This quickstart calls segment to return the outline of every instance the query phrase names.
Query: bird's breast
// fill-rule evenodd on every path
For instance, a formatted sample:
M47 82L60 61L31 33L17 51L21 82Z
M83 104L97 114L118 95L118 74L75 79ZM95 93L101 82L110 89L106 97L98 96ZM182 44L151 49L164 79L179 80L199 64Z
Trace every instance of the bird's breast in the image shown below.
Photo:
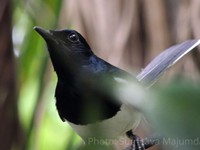
M90 81L88 81L83 83L77 82L73 82L73 84L71 84L64 82L58 82L56 89L56 105L60 116L62 120L66 120L75 124L80 124L85 125L91 123L97 122L100 120L104 120L113 117L120 110L121 104L116 101L115 100L111 93L113 92L107 92L106 94L105 89L101 88L96 84L91 84L87 83Z
M139 112L137 112L134 108L123 104L121 107L121 110L117 112L117 114L111 118L96 122L96 123L84 125L80 125L69 122L69 123L72 127L86 143L91 142L92 138L99 139L115 139L118 137L123 135L128 131L137 127L140 121L141 116Z

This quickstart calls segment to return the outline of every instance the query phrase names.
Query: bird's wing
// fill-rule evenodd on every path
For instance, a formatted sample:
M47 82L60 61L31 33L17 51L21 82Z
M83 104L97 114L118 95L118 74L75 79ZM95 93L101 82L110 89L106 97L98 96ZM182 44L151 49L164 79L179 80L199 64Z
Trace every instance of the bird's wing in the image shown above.
M193 39L195 40L189 40L177 45L171 47L167 49L161 53L155 58L139 73L136 78L141 82L147 86L149 87L150 86L154 84L164 72L174 64L185 55L196 47L200 44L200 40Z

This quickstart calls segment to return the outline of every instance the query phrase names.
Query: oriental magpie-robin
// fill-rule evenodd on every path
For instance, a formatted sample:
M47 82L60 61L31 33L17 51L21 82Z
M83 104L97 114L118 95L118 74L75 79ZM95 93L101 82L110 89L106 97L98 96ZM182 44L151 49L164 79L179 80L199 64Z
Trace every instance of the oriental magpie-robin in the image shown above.
M87 142L89 137L112 139L116 138L124 134L131 136L133 136L130 131L136 128L140 120L141 114L131 105L118 98L115 93L115 87L128 82L135 82L135 78L128 73L114 66L95 55L86 41L79 33L73 30L45 30L40 27L33 27L45 40L47 44L50 57L58 78L55 94L56 100L56 105L60 118L64 121L66 120L85 142ZM136 78L137 80L142 82L145 86L149 86L153 84L165 70L200 43L198 40L191 40L170 48L163 52L150 63ZM141 150L149 147L140 143ZM137 146L135 149L139 149Z

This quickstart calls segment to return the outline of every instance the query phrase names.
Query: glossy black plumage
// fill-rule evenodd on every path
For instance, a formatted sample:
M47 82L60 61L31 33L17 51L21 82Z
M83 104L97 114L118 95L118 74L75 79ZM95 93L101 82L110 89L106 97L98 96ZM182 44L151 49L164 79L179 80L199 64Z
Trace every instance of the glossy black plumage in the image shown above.
M106 62L94 54L85 40L79 33L73 30L54 30L46 31L40 28L35 29L43 36L47 43L49 52L53 65L58 77L58 81L55 94L56 99L56 103L57 109L62 120L66 120L73 123L78 124L87 124L92 123L113 117L120 109L121 103L116 99L112 90L114 85L118 84L115 79L115 77L121 77L126 76L131 79L135 79L133 77L124 71Z
M88 137L103 138L108 138L113 139L126 133L130 136L131 134L132 139L139 142L133 142L133 145L129 148L135 147L135 149L144 149L155 144L155 141L148 140L142 141L138 140L137 136L134 136L131 130L136 128L140 119L140 115L135 108L134 102L133 100L135 95L128 100L132 103L127 105L127 102L118 101L113 90L116 87L122 82L128 82L134 80L134 78L126 72L110 64L94 55L84 38L77 32L73 30L51 30L47 31L39 27L34 28L46 41L53 65L58 77L58 81L55 94L56 98L56 105L60 116L62 120L67 120L74 129L82 138L87 143ZM186 54L200 44L200 40L189 40L185 42L167 49L159 55L143 69L141 73L135 78L147 87L148 87L155 83L162 74L170 67ZM151 142L150 145L147 143Z
M88 62L82 66L77 70L76 74L69 76L65 79L58 79L58 83L56 89L56 105L60 115L63 121L65 119L73 123L78 124L83 124L94 123L94 122L110 118L114 116L120 109L121 105L120 103L114 100L114 97L111 89L112 83L110 83L113 79L111 78L117 74L119 69L114 68L97 57L95 56L91 56ZM105 83L107 79L109 83Z

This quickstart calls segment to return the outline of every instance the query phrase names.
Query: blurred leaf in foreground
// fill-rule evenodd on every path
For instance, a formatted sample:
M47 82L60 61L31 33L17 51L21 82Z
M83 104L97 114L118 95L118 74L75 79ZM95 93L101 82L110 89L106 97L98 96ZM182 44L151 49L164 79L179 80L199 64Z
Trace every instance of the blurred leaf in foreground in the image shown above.
M183 82L175 82L168 86L157 89L155 90L157 91L150 93L154 96L148 97L146 103L149 104L144 106L145 114L147 118L152 124L157 131L165 136L163 139L162 144L169 146L175 149L182 149L180 150L186 149L195 150L200 148L200 90L200 82L195 84L191 84L190 82L185 81Z

